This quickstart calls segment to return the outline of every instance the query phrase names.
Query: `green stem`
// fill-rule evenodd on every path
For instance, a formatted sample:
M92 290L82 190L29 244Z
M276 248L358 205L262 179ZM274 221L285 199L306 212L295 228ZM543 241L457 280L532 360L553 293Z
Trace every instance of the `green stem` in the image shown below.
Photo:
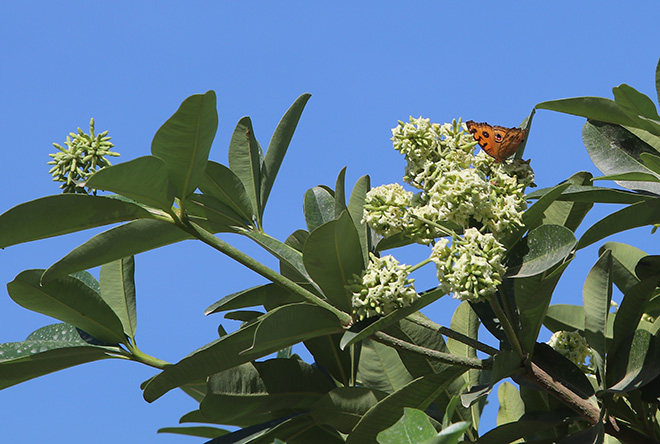
M524 358L524 354L521 345L511 324L509 320L498 303L495 297L488 299L491 307L495 313L500 322L511 345L514 351L522 358Z
M455 340L475 349L483 352L491 356L497 354L499 350L482 343L475 339L458 332L449 328L445 327L423 318L420 316L410 316L406 319L421 326L438 332L447 337Z
M379 331L373 334L371 338L378 342L388 345L400 350L420 354L427 357L447 364L454 365L476 369L490 369L492 366L492 360L483 360L475 358L454 355L447 353L441 352L416 345L399 339Z
M130 344L126 344L127 347L130 353L129 359L136 361L161 370L167 366L172 365L171 364L163 360L156 358L141 351L134 345Z
M278 273L269 268L256 260L210 233L198 225L191 221L187 220L180 226L185 230L208 245L254 271L272 282L312 303L324 308L335 314L344 326L350 325L352 319L350 315L338 309L322 299Z

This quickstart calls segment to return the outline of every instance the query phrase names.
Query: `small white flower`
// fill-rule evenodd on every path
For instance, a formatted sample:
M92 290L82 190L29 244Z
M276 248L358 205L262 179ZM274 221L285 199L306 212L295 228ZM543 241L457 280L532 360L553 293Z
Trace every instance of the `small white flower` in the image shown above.
M564 356L577 365L586 365L586 359L592 356L592 353L585 338L578 331L557 331L552 336L547 343L549 345L556 351Z

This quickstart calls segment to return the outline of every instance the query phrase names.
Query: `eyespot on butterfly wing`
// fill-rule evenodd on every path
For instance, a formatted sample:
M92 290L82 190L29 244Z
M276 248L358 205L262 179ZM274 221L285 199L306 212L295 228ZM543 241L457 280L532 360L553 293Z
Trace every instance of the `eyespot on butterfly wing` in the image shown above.
M497 163L501 162L515 153L520 145L527 135L528 130L519 128L508 128L489 124L484 122L478 123L471 120L466 122L467 129L473 136L483 150L489 155L494 158Z

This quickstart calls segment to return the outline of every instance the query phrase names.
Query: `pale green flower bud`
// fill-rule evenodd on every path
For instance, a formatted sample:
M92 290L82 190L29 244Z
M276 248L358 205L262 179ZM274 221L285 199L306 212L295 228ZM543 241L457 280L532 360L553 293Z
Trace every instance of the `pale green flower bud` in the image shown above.
M586 365L586 359L592 356L592 353L585 338L577 331L570 332L566 331L559 331L554 333L547 343L549 345L555 350L577 365Z

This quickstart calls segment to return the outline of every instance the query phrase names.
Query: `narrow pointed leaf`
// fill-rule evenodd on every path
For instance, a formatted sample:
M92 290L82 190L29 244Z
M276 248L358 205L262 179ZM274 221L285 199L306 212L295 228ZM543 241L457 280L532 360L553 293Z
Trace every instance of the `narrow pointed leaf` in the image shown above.
M154 137L151 147L152 154L165 162L176 196L183 200L196 189L204 174L210 150L217 129L218 119L216 104L216 96L213 90L206 93L193 95L185 99L177 111L163 124Z
M643 161L644 165L656 174L660 175L660 156L648 153L642 153L639 158ZM660 151L660 149L657 150Z
M363 217L365 199L367 193L371 187L370 182L370 177L366 175L359 178L352 190L348 205L348 211L356 227L360 240L365 266L368 262L368 255L373 249L373 237L370 229L367 224L362 221Z
M174 197L174 190L169 180L167 167L163 161L157 157L151 156L145 156L133 160L102 169L86 182L86 186L95 189L109 191L119 194L146 205L168 211L171 210Z
M78 327L93 336L97 339L110 344L123 343L125 339L121 322L117 316L98 293L74 277L63 277L45 284L41 286L40 281L43 270L27 270L22 272L11 282L7 284L7 289L10 296L15 302L26 308L55 318Z
M285 114L280 121L271 139L265 156L261 173L261 203L265 207L276 177L305 106L312 94L306 93L298 97Z
M599 250L600 255L606 250L611 250L613 259L612 268L612 275L613 281L624 294L641 280L635 275L635 269L639 262L642 258L649 255L638 248L625 244L616 242L606 242Z
M328 222L311 233L305 244L303 254L303 262L307 271L314 281L320 286L329 302L334 306L345 312L351 312L352 308L350 298L346 287L355 274L359 276L364 267L359 239L354 223L345 211L339 219Z
M295 302L301 302L302 300L289 293L281 287L271 283L246 289L229 295L205 309L204 314L207 315L224 311L257 306L264 306L269 304L280 305L289 304Z
M226 205L222 202L209 195L193 193L189 198L189 202L188 207L189 215L193 215L207 220L219 228L226 227L226 231L233 231L240 227L247 228L251 226L252 221L235 212L232 208Z
M241 181L252 207L256 213L258 222L263 212L260 189L261 189L261 165L263 154L260 146L255 137L251 121L249 117L243 117L237 124L231 138L228 154L229 166L231 170Z
M614 174L597 177L593 179L594 181L599 180L626 181L654 182L660 182L660 177L654 174L649 173L635 172L631 172L625 173Z
M251 221L255 220L256 216L256 212L242 182L236 174L230 169L223 165L213 161L208 161L205 173L199 185L199 189L206 195L212 196L232 209L246 220Z
M17 205L0 215L0 248L40 239L56 236L114 223L141 218L152 218L151 213L139 205L111 198L84 195L66 194L45 197Z
M136 312L136 301L134 275L134 260L133 255L119 260L111 262L102 266L100 272L100 278L101 296L119 318L122 323L124 332L129 338L134 339L137 325Z
M585 117L589 119L621 125L635 126L635 121L630 118L619 106L615 101L609 99L598 97L580 97L541 102L534 107L537 109L544 109Z
M649 383L660 375L660 337L657 335L652 335L648 332L638 328L630 339L620 342L620 346L612 355L612 370L608 376L616 383L607 389L611 392L625 393L642 387Z
M345 191L345 182L346 166L339 173L336 181L335 190L335 218L337 218L341 215L343 211L347 210Z
M37 377L84 363L109 358L112 348L92 345L82 339L75 326L64 324L54 324L41 328L30 334L25 341L0 344L0 390Z
M593 203L609 203L630 204L642 201L651 200L654 196L623 190L599 187L587 186L580 186L570 185L556 200L563 201ZM528 194L526 197L529 199L536 199L546 194L551 189L541 189Z
M657 111L653 102L649 97L643 94L626 84L613 88L614 95L616 104L632 119L636 121L638 127L642 128L652 133L660 135L660 125L652 121L660 121Z
M610 250L606 250L600 257L587 276L583 290L583 298L585 314L585 338L593 351L595 356L595 363L599 371L602 380L604 376L604 371L606 348L605 340L607 332L607 321L612 293L612 282L611 278L612 258Z
M203 438L214 438L232 433L227 430L214 427L204 426L191 426L189 427L166 427L158 429L156 433L166 433L190 436L198 437Z
M126 257L156 248L191 238L191 236L171 223L155 220L144 219L127 223L98 234L70 252L64 257L47 269L42 278L43 283L77 271L88 269Z

